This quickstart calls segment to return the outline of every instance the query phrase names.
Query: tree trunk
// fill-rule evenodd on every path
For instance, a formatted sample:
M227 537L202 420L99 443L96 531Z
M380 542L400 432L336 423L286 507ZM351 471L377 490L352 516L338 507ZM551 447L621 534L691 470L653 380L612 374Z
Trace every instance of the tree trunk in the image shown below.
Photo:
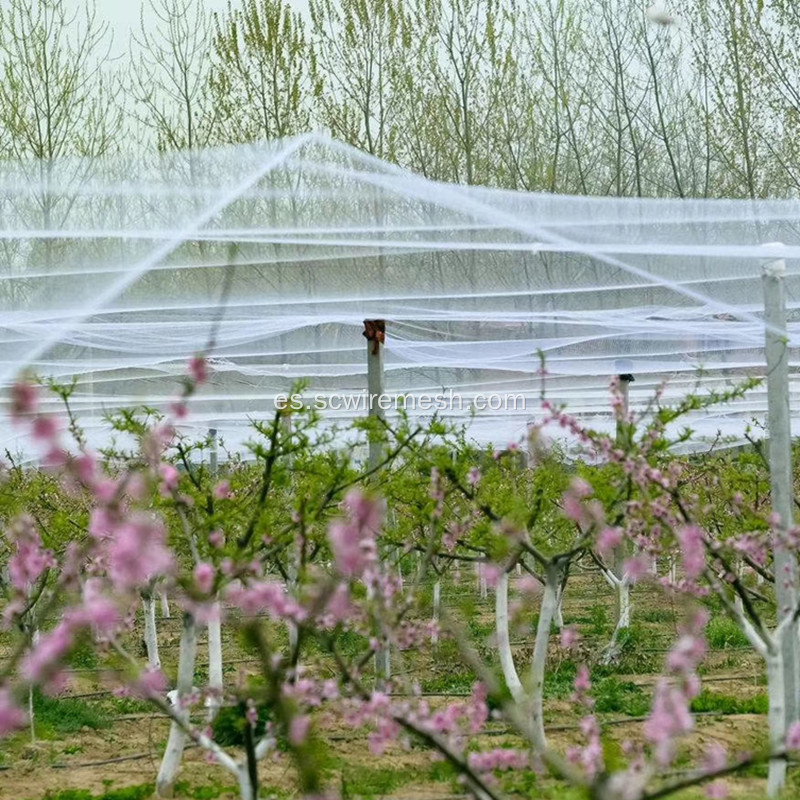
M144 636L148 662L148 666L152 669L160 669L161 663L159 654L155 610L156 612L156 603L154 594L150 593L142 596L142 600L144 615Z
M509 578L507 572L503 572L498 581L496 588L495 604L496 616L496 636L499 656L503 674L506 684L515 702L520 704L524 702L525 694L514 663L509 634L508 597Z
M540 753L546 749L546 741L543 718L543 691L546 661L550 631L557 604L557 594L559 583L560 571L555 565L549 564L545 572L545 583L531 667L531 693L530 697L532 722L532 735L534 750Z
M208 633L209 679L208 687L211 691L208 703L208 716L209 722L213 721L221 705L222 700L223 682L222 644L221 639L221 611L219 602L216 602L212 609L212 617L208 624Z
M564 626L563 613L563 603L564 589L563 584L558 587L556 595L556 606L554 614L554 621L558 629L562 630Z
M170 619L171 615L167 593L165 590L160 592L161 613L163 618Z
M197 632L195 620L192 614L185 612L183 616L183 629L180 642L177 685L178 697L176 705L177 712L187 721L189 716L188 709L182 708L182 700L192 692L197 645ZM177 723L172 722L168 742L156 781L156 792L158 797L169 798L173 796L175 782L180 766L187 736Z
M785 745L786 725L786 715L784 683L784 666L781 646L781 642L777 642L774 652L768 653L766 660L767 667L769 740L771 753L775 753L783 749ZM785 785L787 768L786 757L771 758L769 763L767 795L771 798L777 797Z

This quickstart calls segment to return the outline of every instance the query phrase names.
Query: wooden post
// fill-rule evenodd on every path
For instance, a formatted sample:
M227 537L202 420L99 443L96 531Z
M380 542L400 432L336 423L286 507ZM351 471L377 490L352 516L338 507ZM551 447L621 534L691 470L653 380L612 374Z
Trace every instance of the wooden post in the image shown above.
M794 612L797 601L797 558L781 538L793 525L793 495L788 363L788 346L784 278L786 269L784 259L768 256L763 263L763 282L765 315L765 350L767 371L769 449L770 476L773 510L779 519L774 555L774 572L779 622ZM797 624L787 626L780 644L783 657L783 690L785 701L785 723L787 730L798 718L798 647ZM764 245L768 253L782 247L781 245Z

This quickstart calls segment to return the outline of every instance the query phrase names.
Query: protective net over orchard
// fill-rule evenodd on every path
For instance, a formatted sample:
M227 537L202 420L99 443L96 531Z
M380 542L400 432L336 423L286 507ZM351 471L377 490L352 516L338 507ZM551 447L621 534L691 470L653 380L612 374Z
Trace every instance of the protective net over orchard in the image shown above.
M765 259L785 259L791 369L797 367L800 236L800 201L629 199L528 194L434 183L317 135L279 142L159 156L0 165L1 380L7 387L23 369L62 382L78 379L70 404L93 445L102 445L103 415L118 408L169 403L191 356L209 345L210 381L193 401L188 428L219 430L229 447L238 448L249 436L249 420L272 415L277 398L305 378L307 402L323 399L332 422L364 415L368 345L363 335L365 320L385 320L385 392L412 398L404 404L412 416L437 414L469 423L472 438L500 443L521 439L539 412L541 394L601 429L613 426L608 381L620 373L632 375L630 408L642 410L666 380L662 402L735 384L765 372L762 273ZM748 425L766 423L766 389L762 386L689 419L699 442L722 435L741 442ZM17 449L16 432L6 426L1 446ZM800 414L799 381L791 381L791 406Z

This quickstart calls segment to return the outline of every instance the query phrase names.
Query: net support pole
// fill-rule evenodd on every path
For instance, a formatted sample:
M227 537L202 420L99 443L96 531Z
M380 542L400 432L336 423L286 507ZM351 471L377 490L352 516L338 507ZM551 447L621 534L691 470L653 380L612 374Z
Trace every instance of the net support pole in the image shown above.
M218 474L218 432L216 428L210 428L208 432L211 445L209 457L209 471L212 478L216 478Z
M384 393L384 362L385 320L365 320L363 334L367 340L367 382L368 396L367 400L368 414L370 418L384 419L384 412L380 404L380 400ZM376 438L370 436L368 465L370 470L375 470L384 458L384 448L382 442Z
M769 453L771 491L773 510L779 519L774 555L775 582L779 621L793 612L797 601L797 558L782 539L785 532L793 527L793 501L787 329L784 279L785 273L785 260L768 256L763 263L763 283L765 315L765 351L767 366ZM798 719L798 648L797 624L787 627L780 643L783 659L785 707L787 727Z
M618 448L625 449L629 446L631 429L629 421L630 400L629 393L630 385L635 379L632 373L633 364L627 360L619 360L614 364L619 371L617 376L620 404L616 426L615 444ZM621 544L613 550L613 573L618 582L615 588L615 632L606 655L610 661L617 657L616 636L626 615L626 608L629 617L629 586L624 581L624 565L626 554L625 546Z
M206 702L208 721L213 722L222 704L222 698L224 687L221 629L221 608L217 598L212 607L211 617L207 624L208 672L208 685L211 692ZM218 432L216 428L209 428L209 435L210 442L209 471L211 480L215 482L219 475L218 454Z
M383 349L385 341L385 321L380 319L364 320L363 336L367 339L367 386L368 392L367 403L369 418L383 419L384 415L380 402L384 392L384 356ZM391 650L389 641L381 635L375 654L376 688L383 691L391 677ZM370 433L368 467L371 472L379 467L384 457L384 447L381 439Z

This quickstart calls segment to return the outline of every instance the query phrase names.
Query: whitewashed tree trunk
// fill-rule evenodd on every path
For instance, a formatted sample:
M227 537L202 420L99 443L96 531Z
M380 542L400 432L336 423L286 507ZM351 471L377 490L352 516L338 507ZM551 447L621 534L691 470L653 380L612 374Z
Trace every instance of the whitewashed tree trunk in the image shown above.
M618 658L619 652L618 640L622 631L630 627L631 621L630 581L627 574L620 578L609 569L604 569L603 574L608 584L615 590L617 619L611 639L604 649L602 661L605 664L611 664Z
M785 743L786 725L786 716L784 682L784 664L779 641L773 651L766 656L768 695L768 715L770 750L774 753L783 749ZM771 758L769 763L767 795L771 798L778 797L785 783L787 767L786 758Z
M434 626L432 637L432 644L438 644L438 625L440 617L441 599L441 580L438 578L433 587L433 614L432 619Z
M518 703L523 703L525 699L525 694L514 663L510 642L509 629L508 598L509 576L504 570L498 581L496 588L495 602L496 618L496 636L499 656L504 679L514 701Z
M162 617L166 619L170 619L171 615L168 597L166 590L162 590L159 594L160 594L160 598L161 612Z
M183 616L183 628L180 643L177 685L177 698L176 709L183 719L188 721L188 710L182 707L183 699L192 692L197 646L197 628L193 615L185 612ZM173 722L171 726L167 745L156 781L156 792L158 797L169 798L173 796L175 784L187 738L186 734L177 723Z
M216 602L212 609L212 617L208 624L209 689L211 690L208 703L208 716L209 722L213 721L217 714L221 705L223 686L223 671L221 629L221 611L219 602Z
M488 587L486 578L485 573L484 565L481 561L478 566L479 590L481 600L482 599L486 599L488 596Z
M545 574L545 583L531 666L530 697L532 743L535 752L541 753L547 748L543 717L543 694L546 660L550 631L557 604L557 593L560 580L559 569L553 565L548 565Z
M618 582L617 590L619 609L619 618L616 626L618 630L629 628L631 623L630 581L626 575Z
M564 590L563 584L558 587L556 598L556 606L554 614L554 621L558 629L562 630L564 626L563 613L563 602Z
M156 603L154 595L151 593L143 595L142 600L144 615L144 636L148 662L148 666L152 669L160 669L161 664L158 646L158 642L156 620Z
M259 800L254 796L246 759L237 765L237 775L239 786L241 800Z

